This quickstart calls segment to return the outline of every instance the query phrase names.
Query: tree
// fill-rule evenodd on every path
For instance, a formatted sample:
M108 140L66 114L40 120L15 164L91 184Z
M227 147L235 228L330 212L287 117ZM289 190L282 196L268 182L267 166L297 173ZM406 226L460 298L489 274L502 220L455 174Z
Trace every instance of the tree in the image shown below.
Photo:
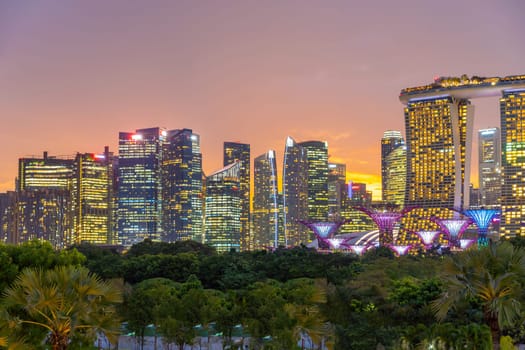
M70 343L80 338L89 338L93 340L97 333L104 333L111 342L115 341L118 335L120 323L115 308L116 304L121 302L121 287L114 281L104 281L84 268L68 266L62 266L49 270L31 268L23 270L12 285L5 292L2 301L5 311L3 319L3 327L8 328L16 334L26 334L28 329L35 328L44 330L47 335L47 342L52 346L53 350L62 350L67 349ZM35 340L37 345L42 339Z
M444 320L447 316L448 312L463 300L471 298L478 300L481 306L485 323L490 327L494 349L499 349L499 342L502 330L506 327L512 327L516 322L520 314L521 306L519 299L522 288L521 282L525 273L525 252L520 248L516 248L506 241L500 244L492 244L485 248L478 250L470 250L453 256L445 263L443 276L445 291L432 304L438 320Z

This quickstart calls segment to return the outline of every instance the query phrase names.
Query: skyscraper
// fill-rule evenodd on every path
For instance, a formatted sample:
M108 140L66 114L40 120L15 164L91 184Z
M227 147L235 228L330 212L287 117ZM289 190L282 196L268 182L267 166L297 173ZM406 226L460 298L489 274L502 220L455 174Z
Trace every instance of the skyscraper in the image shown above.
M240 251L240 246L241 215L240 170L241 166L240 162L235 162L213 173L206 178L205 221L205 242L216 248L217 252Z
M500 128L490 128L488 129L479 130L478 135L479 159L479 165L478 169L479 173L479 189L481 197L480 203L482 206L489 207L499 206L500 202L501 190L501 145Z
M74 173L75 163L73 158L67 159L48 156L48 152L44 152L42 158L33 157L31 158L23 158L19 159L19 164L17 186L17 191L28 190L37 190L41 189L50 190L54 189L61 190L72 191L74 184Z
M390 153L399 147L405 144L400 131L390 130L386 130L383 134L381 141L381 165L382 187L382 201L388 201L386 197L386 192L388 172L387 159Z
M250 226L251 222L250 209L251 187L250 168L251 163L250 152L250 145L236 142L224 142L224 154L223 165L226 166L236 162L240 162L240 168L239 172L240 180L241 222L240 241L241 239L241 251L251 250L252 239L250 235Z
M500 225L500 231L503 236L525 235L525 181L524 179L525 167L525 88L519 89L505 90L500 100L501 120L502 169L501 205L502 213Z
M141 241L147 237L158 241L161 237L161 215L162 211L161 190L161 170L162 146L167 132L159 128L149 128L147 129L139 129L134 132L119 132L118 206L118 235L120 243L127 246Z
M317 141L308 141L299 143L306 151L308 166L308 219L314 221L326 221L328 217L328 147L327 142Z
M303 147L298 144L289 136L286 141L283 163L282 188L283 188L283 215L285 235L285 244L295 246L301 243L308 244L310 235L308 228L301 224L300 221L308 219L308 163L306 151Z
M202 242L203 236L203 207L202 158L200 150L200 137L189 129L168 131L163 145L162 160L162 203L163 241L187 240L191 239Z
M409 99L405 112L405 117L407 149L407 186L405 200L405 205L410 207L437 208L441 207L456 208L468 207L469 199L470 153L473 107L468 100L459 100L449 96L442 97L438 96L424 99Z
M390 152L384 160L384 170L382 182L384 186L382 190L384 202L396 204L397 206L402 207L404 202L406 183L406 146L402 145Z
M337 219L341 218L344 202L347 196L346 175L346 164L328 163L328 167L329 171L328 176L328 200L329 216L332 218Z
M103 154L94 154L90 153L82 154L78 153L75 159L75 184L74 188L75 220L74 220L76 239L76 243L85 242L97 244L116 244L116 232L114 232L113 219L114 190L113 185L113 154L110 152L107 146Z
M254 249L263 249L270 246L275 248L285 243L284 237L279 231L279 197L277 188L278 184L275 153L272 149L254 159L254 187L253 210L253 227Z

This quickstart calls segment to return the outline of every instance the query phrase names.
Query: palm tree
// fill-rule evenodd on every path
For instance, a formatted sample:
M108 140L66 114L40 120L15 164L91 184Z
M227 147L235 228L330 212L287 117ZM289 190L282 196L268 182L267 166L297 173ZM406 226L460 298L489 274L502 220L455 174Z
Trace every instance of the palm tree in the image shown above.
M505 242L501 244L492 244L485 248L478 250L471 250L456 255L448 260L445 264L443 276L446 288L439 298L433 302L432 306L438 320L444 320L449 310L463 300L470 298L475 298L480 301L485 323L490 327L494 349L499 349L499 341L502 328L514 325L520 313L521 306L518 300L522 287L519 282L525 274L525 253L522 249L513 247L510 243Z
M115 304L122 302L121 289L114 281L104 281L100 278L85 268L80 268L69 266L60 266L51 270L33 269L24 269L14 283L4 293L2 303L5 309L3 320L5 327L10 328L13 333L25 333L28 327L34 327L42 329L47 333L47 342L51 345L53 350L65 350L73 339L89 339L93 340L97 333L104 333L112 343L118 334L120 324L116 312Z

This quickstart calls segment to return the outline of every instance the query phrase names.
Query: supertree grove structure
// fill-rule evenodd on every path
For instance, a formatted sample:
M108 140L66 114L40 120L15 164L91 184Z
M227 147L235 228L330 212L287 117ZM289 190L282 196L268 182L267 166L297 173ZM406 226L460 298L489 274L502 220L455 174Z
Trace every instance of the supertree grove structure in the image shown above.
M432 231L422 230L415 233L418 235L426 249L428 249L432 246L435 239L440 233L440 231Z
M396 211L391 209L381 210L377 210L373 208L357 207L356 209L360 210L367 214L374 222L377 226L379 230L379 244L382 246L387 246L393 243L394 239L393 234L394 227L396 223L408 210Z
M464 250L465 249L469 248L475 241L474 239L461 239L460 238L459 243L460 248Z
M449 242L450 246L460 247L460 241L461 237L470 224L473 222L470 218L460 219L462 218L452 219L443 219L435 218L434 221L439 225L443 232L447 235Z
M328 242L331 249L338 249L345 248L348 246L344 243L346 243L351 239L347 238L329 238L325 240Z
M331 244L330 239L334 239L334 235L337 231L346 221L328 222L320 222L302 221L298 221L313 231L318 243L319 248L330 249L328 248L333 248L332 244L338 244L338 249L342 242L338 243L335 242Z
M406 255L411 247L410 245L389 245L388 247L392 250L399 256Z
M463 211L464 214L470 218L471 218L478 228L478 246L484 246L488 245L488 240L487 236L488 232L488 228L491 222L496 215L499 214L499 210L493 209L485 209L471 209Z
M359 256L365 253L368 248L368 246L362 245L348 245L347 247L353 252Z

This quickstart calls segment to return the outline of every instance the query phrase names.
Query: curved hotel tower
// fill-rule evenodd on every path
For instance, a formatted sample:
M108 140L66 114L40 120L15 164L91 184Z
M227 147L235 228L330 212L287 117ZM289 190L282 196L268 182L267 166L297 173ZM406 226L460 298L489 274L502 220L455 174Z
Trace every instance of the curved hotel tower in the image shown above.
M501 231L502 235L525 235L525 227L521 224L525 219L525 181L522 174L525 170L525 132L522 126L525 121L525 75L517 76L483 78L466 76L450 78L444 77L436 79L434 83L424 86L402 89L399 100L405 105L405 115L407 158L407 185L405 193L405 207L438 208L453 208L460 209L469 207L470 161L474 109L470 102L472 98L488 96L500 96L502 161L502 189L501 204L502 208Z

